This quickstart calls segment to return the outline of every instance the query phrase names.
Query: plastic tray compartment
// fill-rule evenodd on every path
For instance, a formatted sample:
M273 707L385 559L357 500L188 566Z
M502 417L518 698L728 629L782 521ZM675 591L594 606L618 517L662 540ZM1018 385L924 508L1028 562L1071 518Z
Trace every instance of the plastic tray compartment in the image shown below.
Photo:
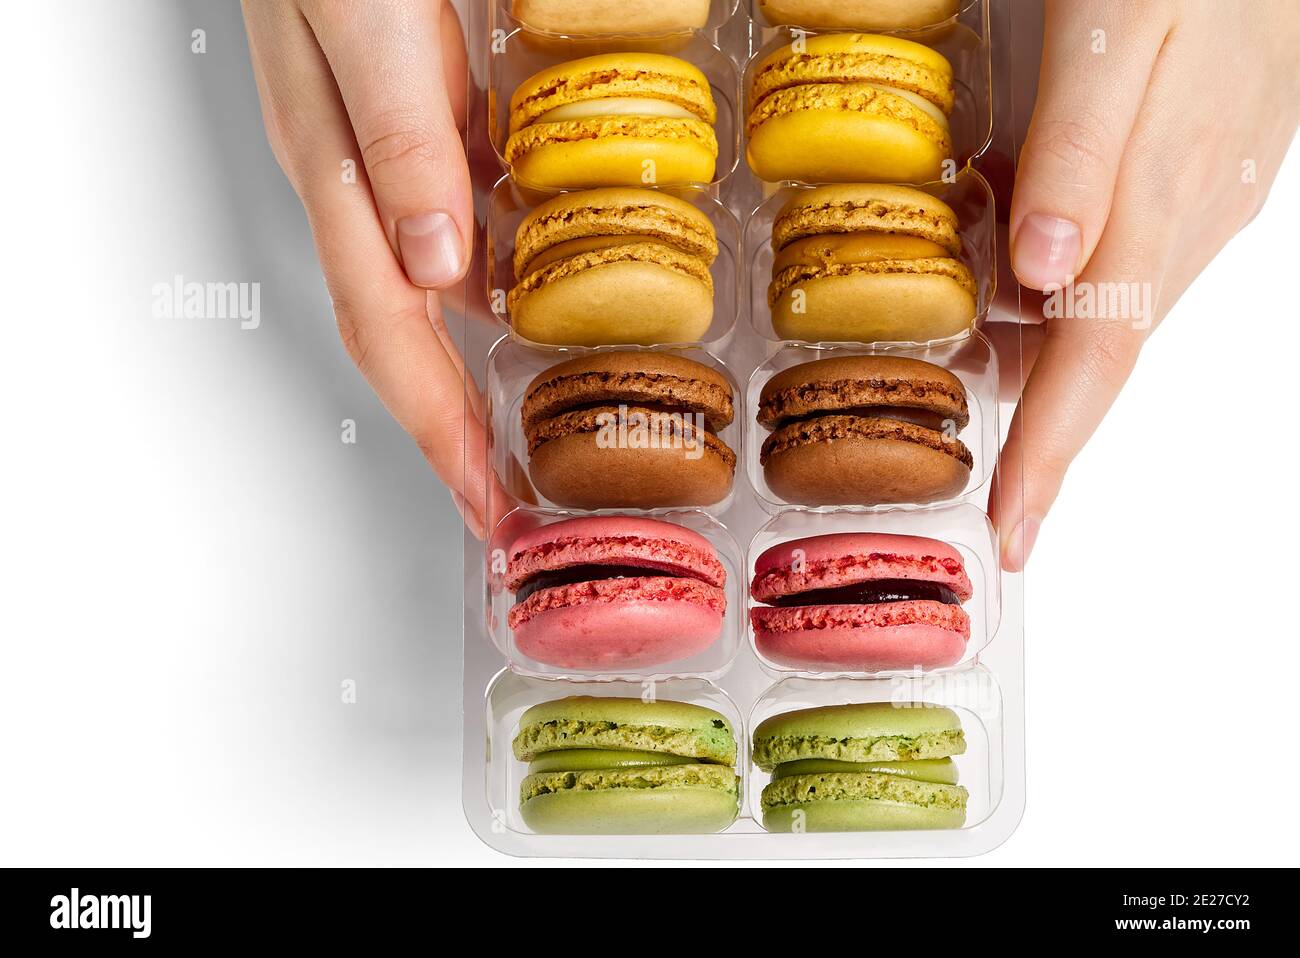
M509 33L502 33L492 42L488 78L488 132L498 160L505 171L510 171L503 154L509 133L510 99L517 87L539 71L571 60L603 53L638 51L670 54L693 64L708 77L717 109L715 132L719 150L712 184L722 183L735 170L740 154L741 117L739 112L741 100L739 75L734 62L703 33L694 32L656 40L625 38L605 38L582 40L548 38L544 43L529 32L518 29Z
M776 373L799 364L836 356L859 355L885 355L911 357L945 368L961 380L966 389L971 422L957 436L971 451L974 463L966 488L953 501L976 501L981 509L986 505L986 486L992 477L999 451L997 357L988 340L977 332L960 340L936 346L912 348L786 346L777 350L769 360L756 369L748 384L744 405L746 410L744 457L750 483L771 512L799 504L780 499L769 487L759 460L762 443L770 433L756 419L762 387ZM932 508L940 503L921 504L897 504L832 508L876 512L906 508Z
M996 221L993 192L985 178L974 170L967 168L958 173L953 182L936 181L919 187L949 205L957 216L963 259L975 277L977 287L975 328L985 323L996 292ZM804 186L786 186L775 191L754 211L745 224L742 257L748 273L749 315L753 329L762 338L775 342L783 341L774 329L767 294L772 275L774 256L772 241L773 226L781 211L792 198L811 188ZM873 343L877 347L934 345L938 343Z
M496 529L487 546L487 594L485 601L488 635L516 672L543 677L566 677L582 680L600 679L657 680L689 676L717 679L724 673L743 644L747 621L745 600L746 572L742 550L724 526L706 513L695 509L666 512L656 516L699 533L713 545L728 575L725 589L727 605L720 637L705 650L688 659L656 666L622 671L562 669L532 660L518 650L507 620L508 613L514 602L513 594L506 587L502 573L512 541L526 529L573 517L576 513L538 510L526 508L511 513Z
M711 268L714 290L713 321L700 343L714 344L728 336L734 329L742 309L745 287L740 224L735 215L701 187L653 188L686 201L708 216L717 234L719 253ZM506 296L520 278L515 276L513 260L517 230L524 217L546 197L558 194L520 189L508 175L498 182L489 196L486 222L487 264L486 275L488 300L497 316L506 326L511 337L524 344L538 345L517 335L510 322ZM665 343L656 345L675 346L687 344Z
M966 822L961 832L978 827L992 816L1001 802L1003 788L1002 693L992 672L978 666L955 672L933 673L914 678L817 680L805 678L788 678L772 686L758 699L748 719L750 735L761 722L772 716L806 708L874 702L915 703L919 702L951 708L959 715L966 742L966 753L953 757L958 769L958 782L969 790ZM751 766L747 786L750 817L761 824L761 792L770 780L770 774ZM923 836L944 836L945 831L921 832L893 832L852 833L869 836L868 842L879 846L879 854L888 854L888 847L900 842L900 836L910 836L914 841ZM782 836L794 843L815 837L811 833Z
M772 662L758 652L747 610L764 605L750 598L748 583L752 582L756 560L766 549L789 540L835 533L882 533L923 536L949 543L959 551L973 588L973 597L962 605L970 617L971 631L965 654L957 664L934 672L951 672L970 666L995 637L1001 621L1001 601L996 534L983 510L966 502L923 510L893 510L876 512L787 510L780 513L759 530L748 547L745 626L750 646L766 671L778 677L799 674L822 678L861 673L811 672L793 669ZM910 670L872 673L884 677L914 674Z
M984 0L969 0L958 16L938 27L919 31L881 31L930 46L944 56L952 66L955 86L955 102L949 121L957 170L964 167L987 148L992 138L992 98L991 51L988 10ZM758 48L746 65L743 75L742 128L751 106L748 95L754 69L773 51L792 42L795 37L854 31L808 30L790 26L768 27L760 15L756 15L753 31Z
M678 507L643 510L632 509L571 510L537 496L527 476L528 452L522 426L521 409L528 385L536 375L555 365L579 355L612 351L604 347L598 349L525 347L505 337L498 341L489 354L486 388L488 460L516 503L535 503L545 509L575 514L620 514L659 515L682 510ZM730 493L720 502L701 508L710 515L717 516L725 512L735 497L737 484L742 484L741 448L744 394L729 369L711 353L701 348L685 348L671 351L718 370L732 383L736 419L717 434L737 455L736 477ZM626 350L649 353L659 351L648 347L628 347ZM494 526L500 517L488 517L489 528Z
M630 682L558 681L525 676L505 670L496 676L486 691L485 699L487 732L485 797L490 813L493 832L499 835L504 832L533 836L537 848L544 848L547 842L560 847L578 840L578 836L537 835L528 828L519 813L519 786L527 771L527 764L515 759L511 747L522 712L536 704L575 695L642 698L652 695L657 700L686 702L716 710L731 723L738 742L737 773L742 776L741 814L746 807L743 793L745 773L749 765L742 715L730 697L716 686L702 679ZM624 840L625 836L582 836L595 844L612 845ZM626 836L630 837L654 840L655 836Z

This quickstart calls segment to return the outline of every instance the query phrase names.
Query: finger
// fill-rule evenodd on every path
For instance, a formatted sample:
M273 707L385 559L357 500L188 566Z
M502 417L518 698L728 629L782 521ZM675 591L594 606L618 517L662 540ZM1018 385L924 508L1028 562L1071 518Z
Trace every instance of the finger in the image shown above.
M275 130L286 169L303 199L343 340L351 356L394 418L413 437L437 474L468 506L466 519L475 535L483 535L488 487L499 488L487 465L485 432L481 422L466 410L466 386L460 370L460 357L440 340L434 324L442 323L437 297L408 283L385 235L364 170L358 170L356 183L340 178L340 159L356 155L356 145L344 106L327 63L304 23L281 22L274 31L263 30L250 18L250 43L269 129Z
M1160 109L1163 64L1158 63L1153 73L1151 103L1141 111L1120 167L1113 211L1090 263L1075 285L1077 290L1093 294L1089 309L1064 309L1075 314L1050 318L1042 348L1028 381L1000 460L996 488L989 507L998 527L1004 567L1011 572L1023 570L1043 520L1059 492L1068 467L1110 407L1133 367L1150 328L1169 306L1163 287L1180 227L1171 207L1185 191L1175 118L1164 117ZM1058 307L1071 302L1061 296Z
M1152 69L1169 26L1167 17L1152 14L1161 5L1112 0L1084 3L1074 0L1048 0L1037 102L1020 158L1010 220L1013 268L1021 284L1036 289L1064 285L1083 271L1103 234L1111 209L1115 184L1124 150L1145 95Z
M443 289L458 281L468 266L474 226L471 187L464 148L448 95L449 70L457 73L456 87L464 99L463 58L459 72L444 62L445 27L456 20L444 17L444 0L393 0L381 3L341 3L318 0L305 5L305 13L336 78L366 168L383 229L412 283L430 289Z

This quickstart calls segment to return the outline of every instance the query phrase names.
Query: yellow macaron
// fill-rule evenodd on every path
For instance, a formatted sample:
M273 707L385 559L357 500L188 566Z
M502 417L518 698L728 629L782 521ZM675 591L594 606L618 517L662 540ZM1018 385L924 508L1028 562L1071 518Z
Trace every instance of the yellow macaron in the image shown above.
M925 191L897 185L831 185L798 193L779 213L773 225L774 262L768 296L775 332L781 339L813 342L926 343L955 337L971 329L977 314L977 284L969 267L962 260L957 216L948 205Z
M700 341L713 318L714 290L710 268L719 251L715 230L707 215L687 201L653 189L603 188L563 194L542 204L526 216L517 230L514 262L517 284L506 299L512 326L520 337L538 343L575 346L676 344Z
M953 151L948 121L956 97L951 65L939 52L921 44L895 37L853 33L812 36L774 51L754 69L750 84L747 155L751 167L762 180L817 182L924 182L940 178Z
M760 0L759 9L768 23L774 25L795 25L815 29L853 29L873 31L900 30L915 30L941 23L956 15L959 5L958 0Z
M616 53L587 57L545 69L520 85L510 100L509 136L503 153L517 180L533 187L565 189L611 186L677 185L712 181L719 149L713 127L718 114L707 77L694 66L678 58L656 53Z

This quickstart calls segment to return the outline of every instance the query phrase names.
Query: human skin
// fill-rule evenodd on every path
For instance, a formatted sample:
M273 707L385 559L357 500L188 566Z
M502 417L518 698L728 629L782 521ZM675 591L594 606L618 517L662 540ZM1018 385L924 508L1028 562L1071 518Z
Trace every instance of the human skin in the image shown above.
M1051 320L1025 330L1025 356L1037 353L1004 449L989 512L1000 528L1003 567L1021 571L1071 462L1111 406L1150 334L1203 268L1261 208L1300 120L1300 73L1294 69L1294 51L1300 47L1300 5L1291 0L1264 0L1228 5L1207 0L1046 0L1038 100L1019 161L1010 221L1012 267L1023 286L1039 291L1061 284L1147 284L1151 314ZM466 95L461 27L446 0L243 0L250 45L271 146L306 208L345 346L370 383L449 488L472 531L481 536L488 495L505 496L488 468L478 395L444 326L437 291L456 284L469 262L472 220L470 180L459 133ZM360 156L356 188L337 190L340 158Z

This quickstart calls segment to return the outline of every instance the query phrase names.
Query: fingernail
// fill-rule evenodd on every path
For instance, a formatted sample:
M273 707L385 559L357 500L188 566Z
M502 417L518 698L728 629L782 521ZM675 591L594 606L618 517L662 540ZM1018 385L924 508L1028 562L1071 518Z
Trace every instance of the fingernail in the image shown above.
M1025 518L1009 538L1005 547L1004 564L1006 571L1014 573L1023 571L1036 540L1041 524L1041 519L1031 516Z
M454 281L462 272L464 260L462 239L454 222L447 213L439 211L400 218L396 224L398 243L406 273L412 283L420 287L440 288Z
M1030 213L1023 219L1013 243L1012 256L1013 267L1018 279L1024 285L1041 291L1050 286L1063 287L1073 280L1081 252L1081 230L1071 221L1039 213Z

